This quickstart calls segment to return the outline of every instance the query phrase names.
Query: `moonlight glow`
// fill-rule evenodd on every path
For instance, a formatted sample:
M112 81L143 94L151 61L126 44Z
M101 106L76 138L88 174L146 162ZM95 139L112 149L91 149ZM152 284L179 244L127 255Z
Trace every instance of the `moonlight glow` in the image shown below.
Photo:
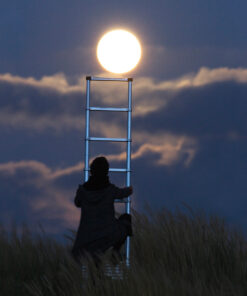
M111 72L116 73L124 73L128 72L134 68L140 60L141 54L141 47L139 42L135 36L127 31L123 30L114 30L105 34L100 40L97 47L97 56L100 63L105 69Z

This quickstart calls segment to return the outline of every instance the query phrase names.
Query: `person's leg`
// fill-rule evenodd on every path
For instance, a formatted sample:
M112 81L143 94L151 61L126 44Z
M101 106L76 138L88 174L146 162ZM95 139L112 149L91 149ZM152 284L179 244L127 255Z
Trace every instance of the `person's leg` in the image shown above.
M118 219L119 222L121 226L122 231L121 235L121 239L118 240L113 246L113 254L112 252L114 262L122 259L122 256L120 252L121 247L122 247L126 240L127 236L132 236L132 230L131 219L131 215L127 214L122 214Z
M74 248L71 250L71 254L73 258L78 265L81 265L80 260L80 259L82 255L79 249Z
M125 225L126 229L126 232L127 236L132 236L133 234L132 228L131 215L126 213L124 214L123 214L118 218L119 222L120 220L122 224Z
M118 241L118 242L113 245L113 247L114 251L115 251L119 252L123 244L124 244L127 237L127 235L122 239Z

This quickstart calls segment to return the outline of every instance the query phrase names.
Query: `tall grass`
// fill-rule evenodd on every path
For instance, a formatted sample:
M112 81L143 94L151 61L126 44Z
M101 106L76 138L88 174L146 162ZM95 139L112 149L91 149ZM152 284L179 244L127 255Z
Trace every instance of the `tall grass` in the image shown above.
M214 296L247 295L247 242L241 233L228 227L223 220L217 217L208 218L201 214L191 212L187 214L177 211L175 214L163 209L158 212L154 212L149 209L149 215L141 214L134 212L133 217L134 234L131 245L131 266L127 269L123 264L123 279L114 280L95 268L92 262L89 264L92 276L87 279L83 277L80 267L72 259L69 252L70 244L65 246L43 235L34 239L26 227L22 228L22 233L18 236L15 229L7 234L2 227L0 231L0 296L7 296L17 295L50 296L57 295L62 296L93 295L122 296L120 295L165 296L185 295L192 296ZM110 255L108 251L102 260L111 264Z

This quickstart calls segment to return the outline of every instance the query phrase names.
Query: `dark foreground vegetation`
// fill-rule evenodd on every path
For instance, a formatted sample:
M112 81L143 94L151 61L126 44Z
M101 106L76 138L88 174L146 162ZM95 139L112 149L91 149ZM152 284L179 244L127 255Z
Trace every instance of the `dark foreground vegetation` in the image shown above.
M0 296L25 295L41 296L45 295L72 296L86 295L129 296L135 295L148 296L181 296L185 295L192 296L214 296L247 295L247 244L241 233L229 229L222 220L216 217L207 218L201 214L190 213L184 214L180 212L173 214L165 210L149 214L152 218L137 213L133 213L134 231L131 247L131 265L129 269L123 267L123 279L114 279L94 270L94 266L91 266L94 277L84 278L81 269L74 263L69 254L70 242L65 246L47 238L44 234L34 239L27 228L23 228L19 236L15 230L7 234L2 227L0 233ZM109 253L102 260L109 262Z

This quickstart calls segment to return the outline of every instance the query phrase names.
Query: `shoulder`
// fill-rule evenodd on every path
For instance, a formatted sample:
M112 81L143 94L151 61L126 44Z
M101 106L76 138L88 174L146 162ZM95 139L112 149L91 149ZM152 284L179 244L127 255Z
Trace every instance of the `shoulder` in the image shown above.
M85 194L86 190L83 185L79 185L76 192L76 196L80 196Z

